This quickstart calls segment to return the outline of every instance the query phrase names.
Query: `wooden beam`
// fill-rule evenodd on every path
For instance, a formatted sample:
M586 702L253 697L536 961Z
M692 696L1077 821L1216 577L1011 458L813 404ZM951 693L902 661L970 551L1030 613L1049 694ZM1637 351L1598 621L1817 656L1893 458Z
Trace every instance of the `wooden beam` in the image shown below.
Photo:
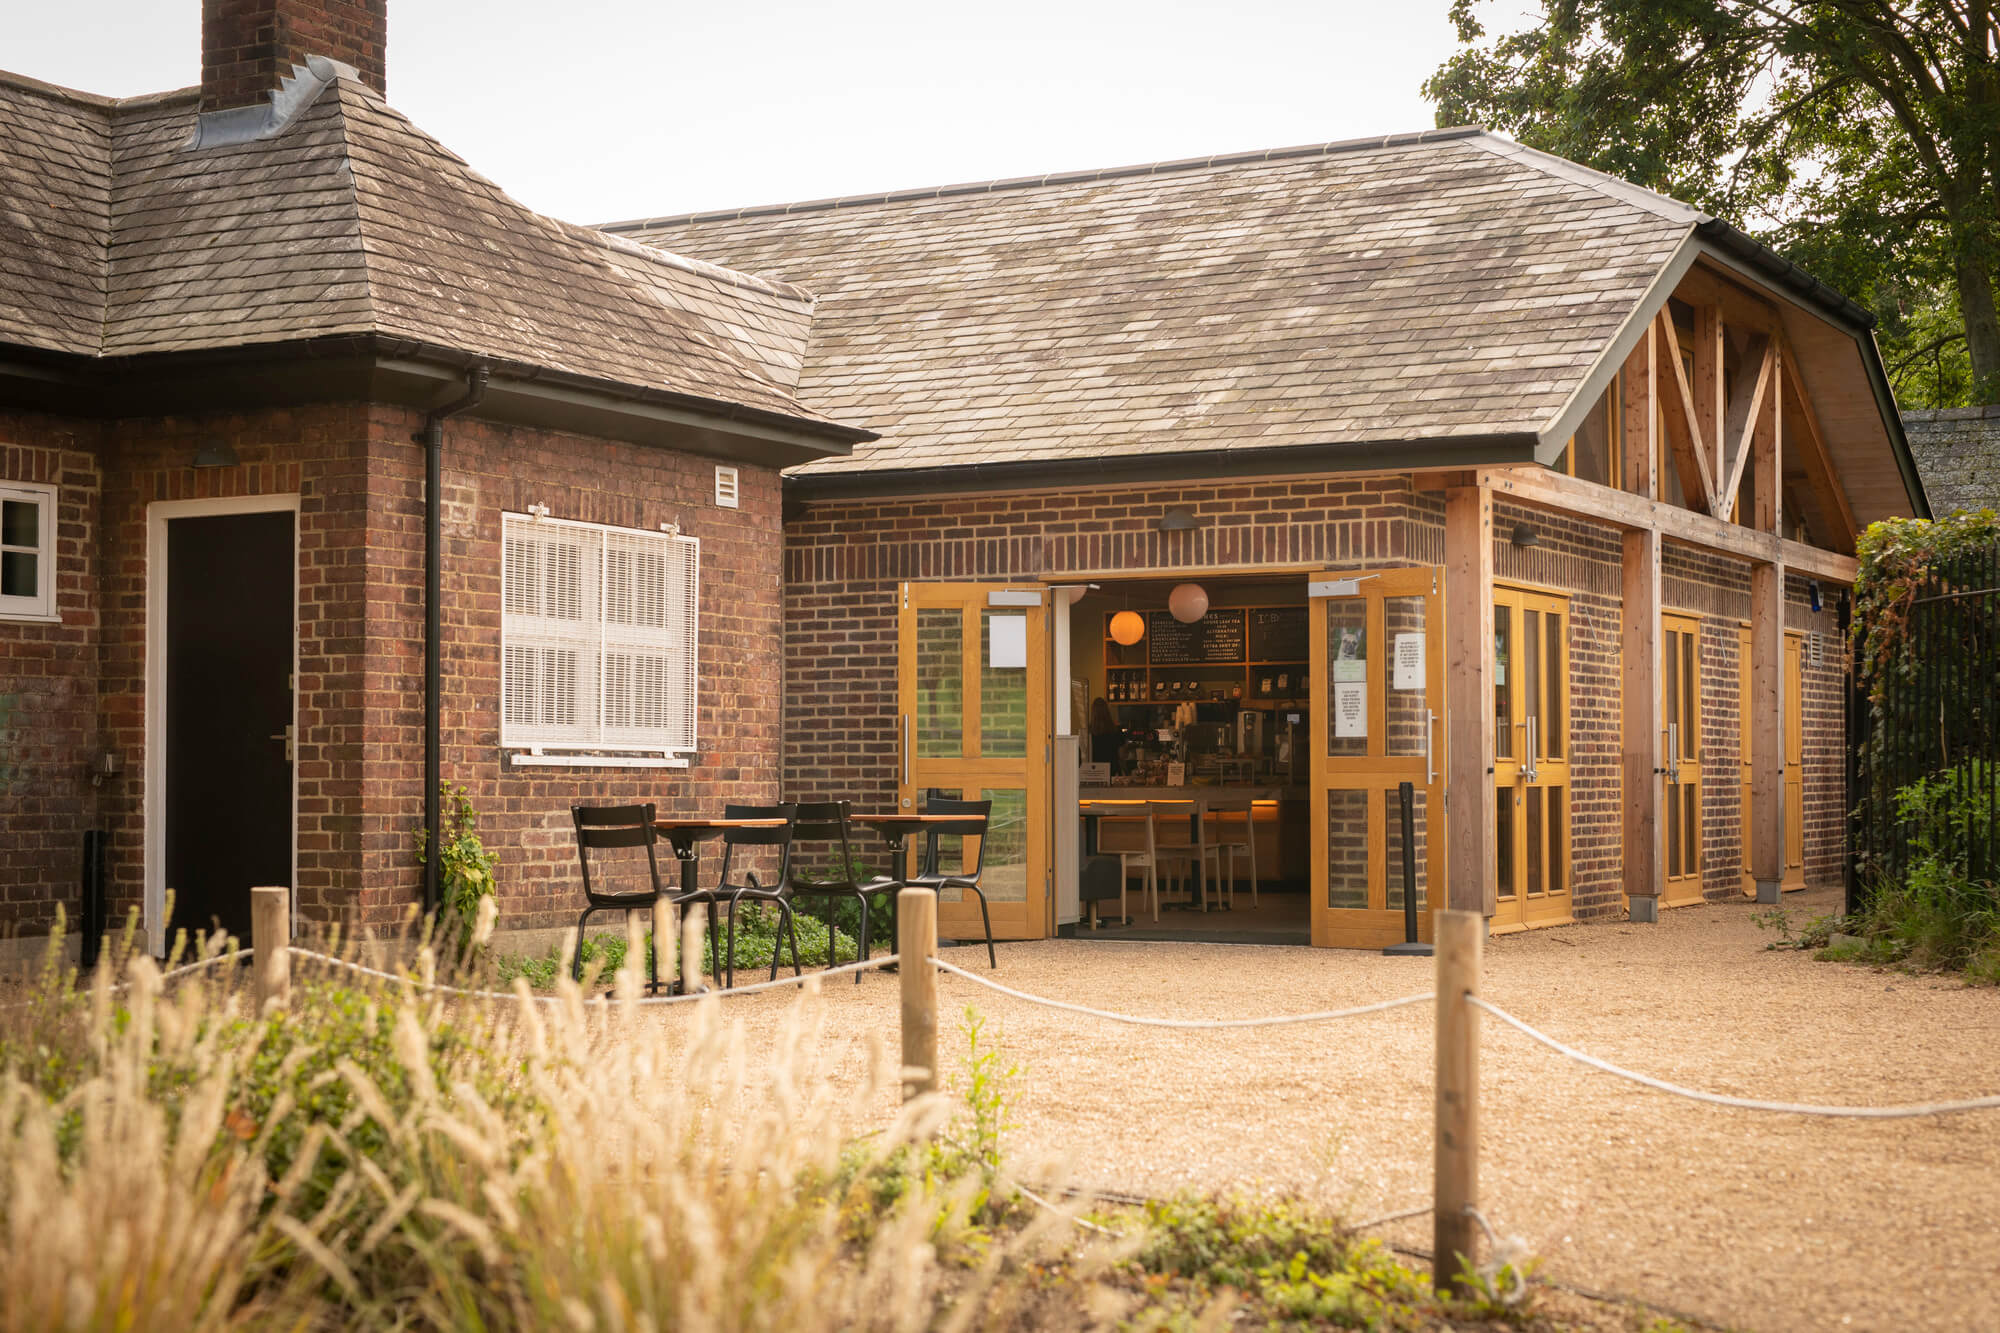
M1752 797L1749 812L1751 874L1757 884L1757 900L1776 904L1784 869L1783 781L1784 777L1783 730L1784 706L1783 653L1783 605L1785 565L1761 563L1752 569L1751 681Z
M1754 419L1753 436L1748 442L1753 471L1754 513L1747 518L1758 530L1782 535L1784 528L1783 495L1783 471L1785 428L1782 387L1780 382L1773 384L1769 404ZM1774 380L1780 379L1776 366L1776 347L1771 350Z
M1682 279L1673 293L1676 298L1691 306L1713 305L1719 307L1724 323L1745 330L1775 335L1782 326L1776 306L1730 277L1697 263Z
M1800 464L1816 503L1837 531L1829 534L1841 550L1850 555L1854 553L1854 540L1858 530L1845 490L1833 465L1811 403L1797 374L1795 359L1788 345L1781 348L1781 363L1784 381L1791 392L1794 410L1787 418L1787 442Z
M1659 395L1666 435L1680 480L1684 500L1689 508L1706 513L1712 506L1713 484L1706 458L1707 450L1699 428L1696 404L1680 354L1678 337L1669 310L1663 306L1653 325L1658 335L1658 355L1661 383Z
M1497 812L1492 711L1494 695L1493 496L1484 486L1455 487L1447 492L1444 533L1446 690L1445 697L1446 763L1447 906L1455 910L1476 911L1490 917L1498 905L1494 839Z
M1739 368L1725 430L1725 439L1733 447L1726 453L1729 460L1721 475L1724 479L1710 511L1715 517L1728 519L1737 494L1745 466L1751 452L1752 436L1763 421L1767 399L1776 396L1777 358L1775 345L1764 334L1753 335Z
M1467 468L1458 470L1418 471L1410 474L1411 488L1415 491L1425 492L1443 490L1453 487L1474 484L1473 472Z
M1642 338L1627 359L1621 373L1621 433L1622 489L1649 499L1658 499L1658 444L1659 424L1657 358L1658 332L1650 323Z
M1710 303L1694 306L1694 330L1692 342L1693 378L1693 397L1697 427L1696 436L1707 445L1703 459L1711 460L1710 477L1719 478L1725 470L1724 442L1722 432L1726 406L1724 327L1719 306ZM1707 508L1713 510L1714 500L1712 496Z
M1479 469L1478 481L1497 495L1625 528L1658 530L1664 540L1761 563L1781 563L1803 574L1851 586L1858 568L1853 557L1788 540L1671 505L1566 476L1535 464Z
M1657 897L1662 884L1660 846L1664 800L1661 748L1661 540L1657 530L1637 529L1623 533L1621 641L1623 784L1623 881L1634 920L1657 920Z

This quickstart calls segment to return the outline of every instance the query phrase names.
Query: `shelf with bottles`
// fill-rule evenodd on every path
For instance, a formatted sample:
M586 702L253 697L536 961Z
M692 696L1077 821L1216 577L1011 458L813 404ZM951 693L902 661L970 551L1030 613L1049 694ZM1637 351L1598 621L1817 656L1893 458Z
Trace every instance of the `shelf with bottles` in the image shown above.
M1310 664L1303 662L1271 662L1252 664L1249 670L1248 699L1259 703L1304 701L1309 695Z

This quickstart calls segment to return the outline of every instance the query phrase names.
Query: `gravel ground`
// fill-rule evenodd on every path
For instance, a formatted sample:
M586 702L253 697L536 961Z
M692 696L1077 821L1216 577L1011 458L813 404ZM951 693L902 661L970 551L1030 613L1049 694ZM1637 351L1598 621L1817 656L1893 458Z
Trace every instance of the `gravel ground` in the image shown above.
M1550 1277L1745 1329L2000 1329L2000 1111L1885 1123L1736 1112L1673 1099L1579 1067L1487 1018L1482 1046L1482 1204L1498 1230L1524 1238ZM1077 1184L1150 1195L1182 1190L1292 1192L1358 1219L1427 1202L1430 1190L1432 1013L1427 1005L1336 1023L1245 1031L1189 1032L1134 1028L1037 1008L946 975L940 982L948 1016L970 1001L996 1022L1019 1075L1012 1151L1018 1160L1063 1160ZM1766 1099L1852 1104L1942 1100L2000 1092L2000 990L1811 961L1806 954L1768 952L1747 904L1677 909L1655 926L1616 924L1550 930L1488 942L1485 995L1525 1020L1600 1057L1691 1086ZM1052 941L1002 947L999 980L1032 993L1138 1014L1224 1019L1349 1006L1431 988L1430 961L1291 947ZM858 1072L871 1031L895 1049L896 981L876 976L827 987L830 1066ZM755 1040L789 1002L759 995L730 1006ZM1795 918L1834 910L1833 894L1788 895ZM1386 1228L1388 1239L1428 1247L1429 1222ZM946 1064L963 1039L946 1023Z

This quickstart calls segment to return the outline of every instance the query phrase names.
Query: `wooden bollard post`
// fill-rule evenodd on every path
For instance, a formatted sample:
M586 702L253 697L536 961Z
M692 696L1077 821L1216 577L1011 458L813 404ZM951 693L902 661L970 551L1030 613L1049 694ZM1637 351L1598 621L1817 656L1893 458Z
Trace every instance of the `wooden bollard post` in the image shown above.
M692 908L684 914L682 925L681 968L685 993L692 994L707 989L704 979L704 954L705 919L700 911Z
M938 978L933 962L937 945L937 896L929 889L905 888L898 892L898 944L901 1011L901 1051L903 1097L905 1101L937 1090Z
M1469 1262L1476 1258L1476 1221L1467 1210L1477 1203L1479 1123L1478 1102L1478 1012L1464 997L1479 992L1485 922L1478 912L1440 910L1434 918L1436 957L1436 1061L1434 1175L1434 1283L1439 1292L1449 1292L1459 1276L1461 1254Z
M675 948L678 938L676 907L663 895L655 899L652 909L652 926L656 974L664 975L671 984L676 963L675 955L669 951Z
M274 1007L282 1009L289 1005L290 892L286 886L252 888L252 946L258 1011L262 1013Z

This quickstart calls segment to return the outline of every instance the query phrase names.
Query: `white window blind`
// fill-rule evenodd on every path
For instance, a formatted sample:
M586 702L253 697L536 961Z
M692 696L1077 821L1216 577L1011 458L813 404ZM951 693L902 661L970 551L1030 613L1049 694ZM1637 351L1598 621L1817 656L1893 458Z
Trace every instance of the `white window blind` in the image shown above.
M698 538L511 514L503 515L502 747L591 751L688 753L696 749Z

